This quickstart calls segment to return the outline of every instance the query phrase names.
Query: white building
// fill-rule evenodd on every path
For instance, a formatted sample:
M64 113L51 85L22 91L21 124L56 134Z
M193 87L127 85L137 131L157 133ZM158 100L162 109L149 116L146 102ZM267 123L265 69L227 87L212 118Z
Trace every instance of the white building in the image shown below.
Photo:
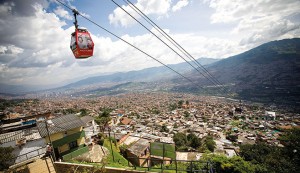
M84 123L85 124L84 128L85 134L85 144L88 145L92 143L92 136L94 136L98 134L99 132L98 126L95 121L93 117L89 116L85 116L80 118Z
M265 111L265 119L268 120L275 120L276 116L275 112L267 111Z

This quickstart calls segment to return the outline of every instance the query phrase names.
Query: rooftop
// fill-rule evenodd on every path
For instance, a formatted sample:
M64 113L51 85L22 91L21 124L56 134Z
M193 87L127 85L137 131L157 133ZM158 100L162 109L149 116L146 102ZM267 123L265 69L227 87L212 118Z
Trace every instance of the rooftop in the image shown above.
M149 145L150 147L149 141L145 139L141 139L139 140L129 148L128 149L130 152L134 154L139 156L139 154L140 156Z
M95 119L93 117L89 116L84 116L80 118L85 124L93 121Z
M0 134L0 144L6 143L11 141L15 141L20 139L24 139L25 138L27 140L35 140L41 138L41 137L38 133L36 129L26 129L28 130L23 131L25 130L20 130L12 132L11 132Z
M67 114L69 115L65 115L57 117L47 121L49 133L50 135L53 134L60 132L62 132L76 128L80 127L85 125L83 121L77 116L73 114ZM37 122L37 126L41 137L43 137L47 136L46 122Z

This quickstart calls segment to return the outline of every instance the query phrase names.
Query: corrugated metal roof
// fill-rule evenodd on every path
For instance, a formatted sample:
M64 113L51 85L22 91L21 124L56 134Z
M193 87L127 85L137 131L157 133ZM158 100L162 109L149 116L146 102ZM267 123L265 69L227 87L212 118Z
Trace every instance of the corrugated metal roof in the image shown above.
M31 140L35 140L41 138L40 134L39 134L37 129L35 128L29 128L31 129L20 130L12 132L4 133L5 134L0 134L0 144L6 143L11 141L15 141L23 138L27 138L25 139L29 141Z
M51 119L52 123L50 125L48 122L48 128L50 136L52 134L54 134L60 132L62 132L76 128L80 127L85 125L83 121L77 116L73 114L67 114L69 115L65 115L61 116ZM42 138L43 137L48 136L48 135L45 122L37 122L37 126L40 134Z
M82 119L81 120L85 123L86 123L90 122L94 120L94 118L90 116L84 116L80 118Z
M148 140L144 139L141 139L139 140L134 144L130 147L128 149L129 151L137 156L139 156L144 152L146 148L150 146L150 144Z
M17 131L7 133L1 134L0 135L0 142L1 144L6 143L11 141L15 141L20 139L23 138L24 134L25 133L21 130Z

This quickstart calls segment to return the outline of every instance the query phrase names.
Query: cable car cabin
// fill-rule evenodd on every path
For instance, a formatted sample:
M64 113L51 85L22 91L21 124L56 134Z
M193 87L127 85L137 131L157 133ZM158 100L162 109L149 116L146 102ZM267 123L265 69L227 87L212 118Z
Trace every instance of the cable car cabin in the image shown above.
M85 29L81 28L77 28L74 33L71 34L71 40L70 47L76 59L83 59L93 56L93 52L94 44L90 36L89 32Z

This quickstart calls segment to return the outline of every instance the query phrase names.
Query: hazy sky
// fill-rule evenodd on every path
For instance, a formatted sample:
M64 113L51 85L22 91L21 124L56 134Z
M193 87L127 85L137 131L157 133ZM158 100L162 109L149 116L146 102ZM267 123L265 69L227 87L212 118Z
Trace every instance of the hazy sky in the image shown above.
M79 25L89 30L95 43L94 56L85 60L76 60L69 47L70 41L70 34L74 31L72 12L53 0L1 0L0 8L0 83L5 84L28 85L44 85L59 86L88 76L121 71L137 70L161 64L144 55L94 25L81 17L78 18ZM204 57L215 58L225 58L240 53L267 42L280 39L300 37L300 0L294 0L159 0L130 0L153 20L188 51L192 55L196 58ZM61 0L71 7L75 8L87 17L133 44L158 59L167 64L183 62L179 57L133 20L110 0ZM136 17L142 20L136 13L121 0L115 0Z

